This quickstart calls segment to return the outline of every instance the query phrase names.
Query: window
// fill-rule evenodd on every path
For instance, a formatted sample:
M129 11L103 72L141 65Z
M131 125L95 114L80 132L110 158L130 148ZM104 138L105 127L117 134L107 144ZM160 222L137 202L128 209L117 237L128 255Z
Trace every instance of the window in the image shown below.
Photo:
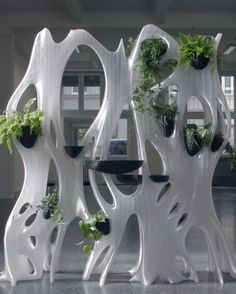
M230 110L230 111L234 111L234 76L222 76L221 79L222 89L226 97L226 99L228 103Z
M85 75L84 78L84 109L87 110L98 110L100 107L100 83L100 76L92 75Z
M121 118L118 123L118 125L113 135L113 137L110 143L109 149L108 151L108 155L119 155L123 156L128 154L127 145L127 128L128 124L127 119L123 119Z
M62 82L62 110L70 110L79 109L79 77L77 76L64 76Z
M65 73L62 82L62 114L66 122L66 128L64 128L65 136L68 142L73 142L74 144L81 145L81 141L97 115L100 108L105 90L105 80L103 72L91 72ZM107 152L109 156L128 156L128 150L127 137L130 112L128 103L126 103L120 119ZM87 149L85 156L88 157L92 151Z

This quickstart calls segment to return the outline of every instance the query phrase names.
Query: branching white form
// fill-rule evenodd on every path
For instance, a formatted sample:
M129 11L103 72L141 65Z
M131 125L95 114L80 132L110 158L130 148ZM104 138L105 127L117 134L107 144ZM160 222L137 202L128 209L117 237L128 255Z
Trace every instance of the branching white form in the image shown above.
M88 280L93 270L100 272L100 285L103 285L120 244L127 221L132 214L137 215L140 232L140 255L136 266L131 271L133 281L139 281L146 285L150 284L158 277L171 282L186 280L198 281L197 273L185 245L187 233L195 226L203 231L208 245L210 269L216 271L219 282L223 283L222 272L227 272L236 277L235 263L231 248L225 238L212 203L211 185L215 166L229 138L230 130L230 112L220 86L216 62L213 74L208 66L200 72L192 68L177 68L171 76L152 89L158 92L175 84L178 90L177 101L178 110L173 134L168 138L162 137L154 118L147 113L143 114L136 112L131 99L134 88L139 75L135 66L140 45L146 38L161 37L168 43L168 49L162 60L177 57L177 43L172 37L153 25L143 27L130 58L126 57L122 40L116 52L110 52L84 30L74 30L60 43L55 43L47 29L40 32L36 37L29 66L22 81L10 99L7 110L16 110L25 90L31 85L36 86L38 107L44 112L43 135L32 149L25 149L17 140L15 143L24 163L25 176L22 190L18 200L7 222L4 239L5 257L5 269L0 277L0 281L10 281L12 285L21 280L28 280L40 278L45 270L50 270L50 281L54 282L54 276L59 266L58 262L61 248L66 229L72 220L78 216L85 220L88 216L83 190L83 168L85 151L93 145L90 159L106 160L110 142L125 103L130 102L135 123L138 143L138 159L144 161L141 169L142 182L132 195L123 194L115 185L110 174L102 173L113 199L113 204L107 203L98 187L94 170L89 170L89 178L96 200L111 222L111 233L97 241L84 270L83 279ZM64 149L65 143L61 118L60 99L61 82L65 66L71 54L80 45L87 45L97 53L103 66L105 75L106 87L102 105L97 116L82 141L85 150L75 159L69 158ZM196 156L189 156L185 150L183 129L185 122L184 114L190 97L196 97L202 102L206 124L211 121L213 134L219 124L224 136L224 143L215 153L204 147ZM52 220L45 220L40 212L36 212L36 208L46 193L49 166L52 159L57 167L59 186L59 204L65 215L65 224L57 224ZM163 161L164 173L170 177L168 182L154 182L150 178L147 156L145 146L146 141L151 142L158 151ZM56 226L58 231L56 241L51 243L51 236ZM52 125L56 131L56 145L51 136ZM95 268L96 263L101 255L108 248L100 264ZM215 52L216 54L221 35L217 35ZM184 270L179 267L180 261L184 266Z

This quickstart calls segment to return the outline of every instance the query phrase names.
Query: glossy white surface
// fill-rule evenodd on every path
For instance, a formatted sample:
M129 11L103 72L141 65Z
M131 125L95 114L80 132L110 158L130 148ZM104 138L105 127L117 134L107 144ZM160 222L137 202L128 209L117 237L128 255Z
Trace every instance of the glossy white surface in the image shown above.
M85 151L93 140L92 159L106 159L108 147L125 103L130 101L138 75L135 65L139 46L146 38L162 36L167 42L169 47L164 59L177 57L177 43L173 38L155 26L149 25L144 27L129 59L125 55L124 46L122 40L116 52L110 52L84 30L71 31L66 39L60 43L54 43L47 28L40 32L36 38L29 66L24 78L12 96L8 105L8 110L15 110L25 89L31 84L35 85L37 92L38 106L44 113L43 131L44 135L31 150L27 150L17 142L15 142L24 162L25 174L23 189L7 223L4 240L5 252L5 270L0 279L10 281L13 286L19 280L27 280L40 278L44 270L50 270L50 279L53 283L59 260L61 246L68 224L76 217L87 218L87 210L84 198L83 177L83 157ZM189 68L179 68L160 86L164 88L173 84L178 86L176 127L172 136L165 139L158 131L158 127L153 117L134 112L134 119L138 138L139 158L145 161L140 171L144 177L142 183L133 194L128 196L119 190L109 174L102 174L113 198L113 205L108 204L99 190L95 177L95 171L89 170L89 177L92 189L97 201L111 221L111 233L97 242L86 264L83 279L88 280L93 270L100 274L100 285L103 285L118 249L129 217L134 213L138 216L140 231L140 256L136 266L130 272L133 276L132 280L142 282L145 286L151 283L158 277L172 283L187 280L199 281L196 270L185 247L186 236L192 227L199 227L204 233L209 248L209 269L216 271L219 282L223 284L222 271L235 275L235 264L231 249L224 236L212 203L211 184L215 166L229 137L230 127L230 113L220 86L216 65L215 70L211 75L209 64L202 72ZM76 47L83 44L93 48L98 55L104 68L106 88L102 105L96 118L83 139L84 151L75 159L69 158L64 150L65 143L61 118L60 99L60 90L63 71L70 56ZM219 110L225 142L217 152L213 153L204 147L195 157L190 157L185 150L183 135L184 113L188 99L195 95L203 104L206 122L212 122L212 131L216 131L217 119L217 109ZM65 225L59 225L59 233L55 244L50 244L50 236L56 226L55 222L43 219L41 212L37 213L35 220L29 227L25 225L26 220L33 214L46 192L49 165L51 159L55 162L59 180L60 207L64 211ZM150 180L145 145L147 139L159 150L163 160L166 174L170 175L170 187L160 202L156 200L167 183L155 183ZM55 129L57 142L55 146L50 134L51 122ZM108 246L108 250L99 266L95 267L97 259ZM32 207L22 214L18 212L25 203L30 203ZM175 214L170 215L170 210L178 201L179 207ZM37 244L34 248L29 240L30 236L35 236ZM177 226L183 214L187 215L186 220L182 225ZM216 53L220 38L219 34L216 38ZM224 110L227 123L222 119ZM158 85L154 90L159 91ZM182 262L182 269L178 266Z

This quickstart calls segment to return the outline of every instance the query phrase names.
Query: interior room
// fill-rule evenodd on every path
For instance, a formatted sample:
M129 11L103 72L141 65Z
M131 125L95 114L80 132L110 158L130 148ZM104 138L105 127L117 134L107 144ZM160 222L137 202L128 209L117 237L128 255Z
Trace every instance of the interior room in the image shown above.
M18 1L0 1L0 112L0 167L0 232L0 293L41 293L113 293L201 293L236 293L236 288L236 107L236 0L215 1L163 0L130 0L124 1L62 0ZM198 42L204 40L209 43L206 66L193 69L193 61L181 60L185 45L192 40L199 51L195 57L205 54ZM142 63L148 51L152 45L153 39L166 48L153 66L154 52L147 64ZM34 142L23 142L21 126L28 126L28 135L37 134ZM172 130L167 130L168 123L172 124ZM208 36L199 39L190 36Z

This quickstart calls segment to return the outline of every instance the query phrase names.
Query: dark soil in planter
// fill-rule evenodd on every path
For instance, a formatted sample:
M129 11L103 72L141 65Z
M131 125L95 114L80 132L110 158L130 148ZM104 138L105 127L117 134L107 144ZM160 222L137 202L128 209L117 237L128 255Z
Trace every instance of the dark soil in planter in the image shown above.
M211 147L211 151L214 152L215 152L220 148L224 141L223 137L221 137L217 135L215 135L212 142Z
M200 139L198 140L197 144L192 140L189 139L184 136L185 147L186 147L187 152L190 156L194 156L195 155L199 152L202 147L203 144Z
M64 146L65 149L69 157L74 158L76 158L80 153L83 149L83 146Z
M51 217L51 213L50 209L45 209L47 208L43 209L43 215L44 219L49 219Z
M166 137L170 137L172 134L174 130L175 124L175 120L171 118L169 118L165 116L159 116L161 117L157 117L157 123L162 134Z
M193 67L198 70L202 70L203 69L207 66L209 62L209 58L206 57L202 54L200 54L194 61L193 59L191 63L192 67Z
M21 135L23 136L18 138L18 139L22 145L26 148L32 148L34 145L36 141L38 136L35 134L34 133L30 134L30 127L28 126L26 126L22 128L23 135Z
M107 217L105 220L105 222L97 222L96 225L97 230L98 230L102 233L104 234L102 235L108 235L110 232L110 221Z

